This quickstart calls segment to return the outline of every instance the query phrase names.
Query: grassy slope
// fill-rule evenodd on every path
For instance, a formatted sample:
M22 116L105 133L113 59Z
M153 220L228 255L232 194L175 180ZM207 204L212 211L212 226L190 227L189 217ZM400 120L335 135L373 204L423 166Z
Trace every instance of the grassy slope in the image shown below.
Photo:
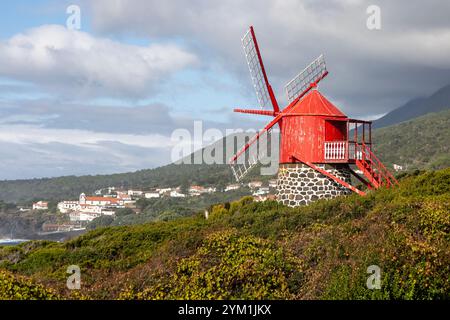
M376 153L385 163L390 164L395 163L408 166L409 169L438 169L450 167L450 110L429 114L411 121L404 122L392 127L378 129L374 131L374 137Z
M238 202L216 206L208 221L200 215L167 222L148 223L142 225L97 229L67 243L35 242L0 249L0 267L21 276L26 276L50 288L63 297L74 297L65 288L67 265L78 264L82 271L82 284L81 297L154 299L163 298L261 298L303 299L320 298L343 299L413 299L450 298L450 169L403 178L400 188L393 190L380 190L365 197L354 195L316 203L307 207L291 209L273 202L253 203L247 197ZM382 290L366 289L367 267L374 264L380 266L382 273Z

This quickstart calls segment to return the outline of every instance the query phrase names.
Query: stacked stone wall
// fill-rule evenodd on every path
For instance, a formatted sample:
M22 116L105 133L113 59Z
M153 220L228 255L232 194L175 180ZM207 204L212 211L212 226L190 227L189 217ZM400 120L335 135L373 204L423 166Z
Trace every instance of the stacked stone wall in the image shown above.
M297 163L293 164L280 164L277 182L277 201L292 207L306 205L317 200L327 198L332 198L351 193L351 190L344 187L330 178L304 164ZM347 165L333 165L317 164L318 167L327 171L346 182L351 183L351 174Z

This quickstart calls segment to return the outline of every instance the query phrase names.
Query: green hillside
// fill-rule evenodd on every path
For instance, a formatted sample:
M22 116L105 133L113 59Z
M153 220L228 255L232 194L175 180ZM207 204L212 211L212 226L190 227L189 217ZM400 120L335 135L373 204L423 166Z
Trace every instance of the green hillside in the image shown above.
M129 226L96 229L66 243L32 242L0 249L0 288L14 288L2 294L1 298L21 298L15 293L38 289L37 298L155 299L189 298L194 299L450 299L450 168L406 177L401 180L401 185L395 189L372 192L365 197L355 195L317 202L307 207L289 208L273 202L253 203L250 198L214 206L208 220L201 214L171 221ZM82 287L80 291L68 291L65 287L67 277L66 270L69 265L77 265L81 267ZM381 289L367 289L366 284L368 276L367 267L377 265L381 271Z
M158 168L138 171L130 173L107 175L85 176L78 177L74 176L69 176L53 178L22 180L6 181L0 181L0 199L9 202L26 201L30 201L34 199L46 199L51 200L74 199L78 198L80 193L84 192L88 194L92 193L98 189L110 186L116 186L126 188L138 188L142 187L149 188L163 186L172 187L176 187L188 181L189 182L202 185L211 185L223 181L231 181L231 173L228 166L224 165L179 165L172 164Z
M127 188L175 187L185 184L195 184L220 186L234 181L228 165L191 165L187 164L179 165L171 164L163 167L129 173L78 177L72 176L48 179L41 179L6 181L0 181L0 199L7 202L28 201L35 199L57 200L66 199L76 199L81 192L92 193L97 189L109 186L120 186ZM411 169L444 168L450 166L449 152L450 130L450 110L437 113L432 113L413 120L389 127L374 130L374 138L375 148L380 159L386 163L388 167L394 163L407 166ZM258 170L254 170L248 179L258 177ZM268 179L268 176L260 178Z
M389 164L395 163L411 169L438 169L450 167L450 110L446 110L438 113L431 113L411 121L404 122L397 125L385 128L381 128L374 131L374 137L376 154L385 162Z

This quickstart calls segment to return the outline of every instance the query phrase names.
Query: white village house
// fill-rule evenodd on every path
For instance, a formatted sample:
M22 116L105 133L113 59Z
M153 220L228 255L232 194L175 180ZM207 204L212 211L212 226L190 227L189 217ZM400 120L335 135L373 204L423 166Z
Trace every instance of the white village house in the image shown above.
M157 191L156 190L154 191L145 192L144 197L148 199L153 198L158 198L162 195Z
M248 183L248 187L252 189L260 188L261 187L263 183L260 181L253 181Z
M239 189L241 187L240 184L230 184L226 186L224 190L226 192Z
M177 190L174 190L170 192L170 197L179 198L186 197L186 195L178 192Z
M129 191L128 189L128 195L131 196L142 196L144 193L144 191L140 190L134 190L130 189Z
M58 210L62 213L67 213L69 212L77 209L79 205L79 201L61 201L63 202L59 202L57 205Z
M127 192L123 191L116 191L117 198L121 199L125 201L131 201L132 199L132 198Z
M33 203L32 208L34 210L48 210L48 202L43 201L39 201L35 203Z
M259 196L267 194L269 194L270 190L269 187L262 187L260 188L251 195L255 196Z
M123 208L131 200L125 200L121 198L116 197L96 196L86 196L83 192L80 196L78 201L63 201L57 204L58 210L62 213L69 213L70 221L91 221L96 218L102 215L113 215L114 213L113 208ZM128 199L128 196L124 197Z
M160 194L161 195L169 194L173 189L171 188L159 188L161 189L157 189L157 190Z
M110 197L89 196L86 196L83 192L82 194L80 194L79 203L80 205L84 205L105 206L123 206L124 202L124 200L118 198Z
M206 193L210 194L216 192L216 188L210 187L206 188L201 186L195 185L194 185L189 188L189 194L195 196L197 196Z

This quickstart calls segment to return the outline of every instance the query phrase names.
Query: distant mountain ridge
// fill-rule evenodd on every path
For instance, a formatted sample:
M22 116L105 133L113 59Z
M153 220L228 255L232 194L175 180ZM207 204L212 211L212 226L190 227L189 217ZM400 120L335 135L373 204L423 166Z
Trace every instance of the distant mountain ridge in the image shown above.
M443 87L428 97L422 97L411 100L402 106L393 110L384 116L374 121L373 122L373 128L380 128L396 124L422 116L426 114L450 109L450 85L448 85Z

